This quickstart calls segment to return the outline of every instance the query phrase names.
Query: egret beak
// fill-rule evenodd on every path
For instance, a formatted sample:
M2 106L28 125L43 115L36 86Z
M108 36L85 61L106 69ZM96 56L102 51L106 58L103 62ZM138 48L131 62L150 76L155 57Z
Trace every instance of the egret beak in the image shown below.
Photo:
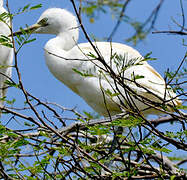
M35 32L38 28L42 27L42 25L37 23L35 24L23 29L20 29L20 30L13 33L13 36L20 35L27 33L32 34L30 33L34 33L34 30Z

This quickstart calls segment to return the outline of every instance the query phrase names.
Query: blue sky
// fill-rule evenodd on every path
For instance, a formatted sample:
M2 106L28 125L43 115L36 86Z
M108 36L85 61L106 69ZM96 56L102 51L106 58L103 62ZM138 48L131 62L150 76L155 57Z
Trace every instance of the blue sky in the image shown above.
M54 36L48 35L32 35L33 39L36 36L37 40L23 47L18 57L19 65L22 78L26 90L27 90L34 95L39 98L60 104L66 107L72 108L76 106L79 111L85 110L93 112L84 101L61 83L53 77L53 76L48 70L45 64L43 47L48 40ZM151 62L150 63L162 76L167 68L175 70L183 57L185 53L186 49L182 44L182 38L185 37L162 34L150 34L145 41L138 44L135 48L143 55L147 54L148 52L152 52L152 56L159 60ZM54 7L64 8L73 12L72 6L69 0L9 0L9 5L12 12L16 12L18 8L23 7L28 4L35 5L39 3L43 4L43 8L16 16L13 22L14 30L18 30L20 26L25 27L25 24L31 25L36 22L42 12L47 8ZM178 1L165 0L165 2L160 12L156 26L157 30L168 30L172 29L176 31L177 27L172 22L172 17L181 22L180 9L180 5ZM111 14L101 14L99 19L92 24L89 23L89 19L87 17L83 17L83 23L89 35L93 33L96 37L101 38L105 37L110 34L117 20L111 18ZM126 11L128 15L138 21L142 21L148 17L153 8L159 1L151 0L134 0ZM112 40L116 42L125 43L124 40L131 36L134 32L130 26L123 23L118 30ZM23 97L15 89L11 88L8 93L8 98L17 98L17 103L15 104L23 103ZM86 42L81 30L79 42ZM13 72L13 79L16 79L15 72ZM184 7L187 6L187 1L184 1ZM132 43L126 43L127 44L132 46Z

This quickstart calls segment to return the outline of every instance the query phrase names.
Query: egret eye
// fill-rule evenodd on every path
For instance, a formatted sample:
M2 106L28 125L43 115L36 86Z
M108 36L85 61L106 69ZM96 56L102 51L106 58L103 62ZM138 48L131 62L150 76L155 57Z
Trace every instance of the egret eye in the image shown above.
M50 24L47 23L48 19L49 18L45 18L41 19L38 23L40 25L44 27Z

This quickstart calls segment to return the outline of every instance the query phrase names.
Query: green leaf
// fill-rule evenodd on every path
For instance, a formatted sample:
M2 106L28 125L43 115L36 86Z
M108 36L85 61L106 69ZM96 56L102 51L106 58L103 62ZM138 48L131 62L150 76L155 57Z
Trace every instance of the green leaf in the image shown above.
M151 52L150 52L145 55L143 60L142 61L155 60L157 60L157 58L152 58L149 56L153 53Z
M187 106L183 105L179 106L177 106L177 109L180 109L187 110Z
M160 148L159 148L152 146L150 146L151 148L157 151L164 152L165 153L169 153L173 151L164 147Z
M141 141L140 140L140 144L142 144L144 146L149 145L153 139L151 138L147 138L145 139Z
M27 11L25 10L29 10L28 9L30 5L31 4L28 4L22 8L22 12Z
M29 9L31 10L35 10L42 7L42 4L38 4L38 5L33 6Z
M176 176L177 175L172 175L170 178L170 180L175 180Z
M99 164L94 162L90 162L90 165L98 170L101 170L102 169L100 165Z
M90 51L89 54L86 55L93 58L93 59L97 59L97 57L92 53Z
M12 87L14 87L19 88L19 84L17 84L11 81L7 80L6 79L5 84L6 84Z
M38 178L33 177L25 175L23 176L27 178L27 180L38 180ZM25 170L26 170L26 169L25 168Z
M134 78L134 80L141 79L145 77L141 75L140 75L135 75Z
M14 143L13 146L15 148L17 148L21 146L24 146L30 143L26 140L24 139L20 139Z
M6 100L6 103L12 105L16 102L16 99L14 98L11 100Z
M32 42L36 40L36 38L35 38L28 40L23 43L26 44L27 44Z
M6 46L12 48L13 48L13 45L10 39L10 38L7 37L3 35L1 35L0 38L0 44L4 46Z
M81 75L82 76L84 76L82 72L78 71L78 70L73 68L73 71Z
M2 43L1 45L11 48L13 48L13 45L9 43Z
M110 97L114 97L120 95L120 93L113 93L108 89L104 91L106 92L105 93Z
M0 123L0 134L4 134L6 132L6 128L2 125Z
M1 35L0 38L0 43L9 41L10 40L7 36Z
M2 12L4 13L0 14L0 21L4 22L5 24L6 22L6 20L11 16L6 12Z
M84 111L82 112L90 119L94 118L93 117L91 113Z
M88 72L89 71L83 72L85 71L81 72L76 69L74 67L72 70L80 75L84 77L94 77L94 75Z
M126 118L118 119L112 122L112 125L116 126L129 127L137 127L135 126L140 125L145 121L142 119L143 118L130 116Z
M105 134L110 133L109 129L110 127L109 126L101 125L97 125L90 127L88 126L89 131L90 129L89 133L91 133L93 135L107 135Z
M24 122L24 125L30 127L34 127L36 125L26 122Z

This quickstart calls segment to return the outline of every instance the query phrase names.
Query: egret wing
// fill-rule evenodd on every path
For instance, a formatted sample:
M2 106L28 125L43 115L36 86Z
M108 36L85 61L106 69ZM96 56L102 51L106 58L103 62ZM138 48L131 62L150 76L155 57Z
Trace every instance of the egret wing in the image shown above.
M166 86L166 82L164 80L156 70L149 65L139 53L139 52L130 47L126 45L115 43L98 42L94 44L98 52L105 61L108 66L112 69L116 76L121 76L125 79L124 83L139 95L140 95L153 100L154 101L160 102L165 100L170 102L170 104L180 105L182 103L176 98L176 94L173 91L170 86ZM94 73L98 75L102 68L104 70L107 68L97 59L97 55L93 49L88 43L83 43L85 44L80 44L80 48L85 55L87 55L88 59L94 58L90 63L86 62L82 67L84 69L90 69L90 72ZM112 92L114 92L114 89L117 88L113 78L105 74L105 75L99 77L103 80L101 83L103 87L107 88ZM118 86L121 92L124 92L121 87ZM103 82L104 80L108 82ZM95 61L94 59L95 56Z

